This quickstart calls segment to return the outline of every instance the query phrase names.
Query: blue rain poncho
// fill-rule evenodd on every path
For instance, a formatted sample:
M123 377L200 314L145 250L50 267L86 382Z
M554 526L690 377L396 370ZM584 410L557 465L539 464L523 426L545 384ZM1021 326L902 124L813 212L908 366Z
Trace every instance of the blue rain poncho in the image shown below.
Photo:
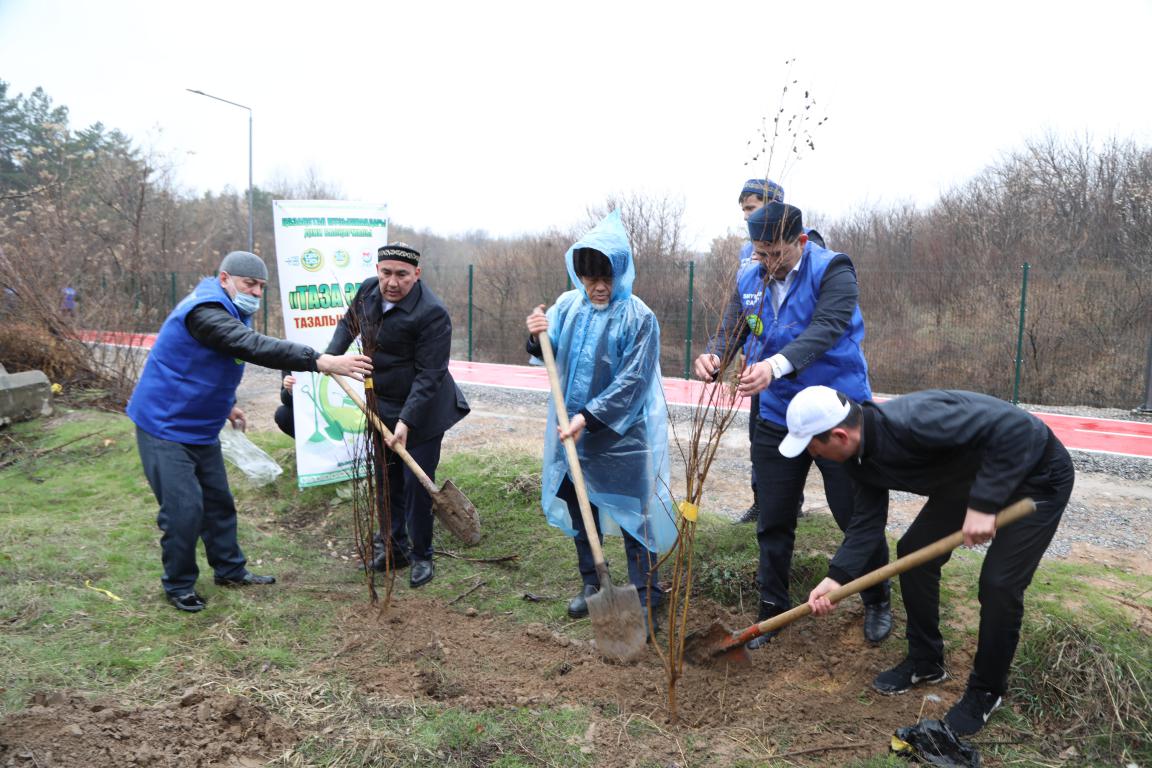
M585 428L576 444L590 500L599 509L601 529L607 536L625 530L656 553L668 551L676 541L677 531L670 492L666 405L661 383L659 325L653 312L632 293L635 271L628 239L618 212L612 212L566 252L565 259L570 279L577 288L562 294L547 312L549 332L570 417L585 409L606 426L594 434ZM568 470L566 453L557 436L555 405L550 402L545 442L542 483L542 505L549 523L574 537L567 503L556 495ZM604 309L595 309L573 267L573 251L578 248L593 248L607 255L612 264L614 278L610 304Z

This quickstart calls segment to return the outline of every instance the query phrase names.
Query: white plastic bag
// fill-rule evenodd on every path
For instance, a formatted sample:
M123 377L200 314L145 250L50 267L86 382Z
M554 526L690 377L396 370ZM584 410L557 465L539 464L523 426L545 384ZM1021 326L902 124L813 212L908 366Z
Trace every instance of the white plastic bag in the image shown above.
M227 422L219 435L223 456L242 471L254 485L261 486L272 482L284 471L274 459L248 439L243 432L235 429Z

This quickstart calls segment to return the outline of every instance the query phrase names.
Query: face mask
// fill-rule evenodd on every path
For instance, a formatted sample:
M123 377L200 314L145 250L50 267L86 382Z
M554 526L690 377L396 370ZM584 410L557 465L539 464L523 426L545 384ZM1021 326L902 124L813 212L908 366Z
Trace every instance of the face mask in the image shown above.
M242 315L249 316L255 314L260 306L260 299L245 293L237 292L236 296L233 298L233 302Z

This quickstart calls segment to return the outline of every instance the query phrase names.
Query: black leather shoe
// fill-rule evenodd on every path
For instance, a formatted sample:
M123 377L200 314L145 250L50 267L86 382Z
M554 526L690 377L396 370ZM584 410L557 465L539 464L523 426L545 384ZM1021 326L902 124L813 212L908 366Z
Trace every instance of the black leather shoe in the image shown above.
M875 603L870 606L864 605L864 639L876 645L885 640L892 632L892 602L886 601Z
M432 560L422 560L416 559L411 563L410 580L410 588L416 588L422 586L432 580L434 576L434 566Z
M379 572L384 572L387 570L386 553L381 547L374 550L374 556L371 565L372 570ZM394 570L399 570L409 566L410 562L408 558L404 552L392 551L391 565Z
M598 593L598 587L591 585L584 585L581 592L571 599L568 604L567 611L569 617L573 619L580 619L588 616L587 598Z
M176 608L181 611L193 613L201 611L206 607L206 601L200 596L194 592L190 592L182 595L168 595L167 599Z
M872 644L878 644L887 638L891 633L893 624L890 601L886 600L880 603L864 606L864 621L863 628L865 639Z
M754 501L734 522L737 524L741 524L750 523L758 521L759 514L757 505Z
M236 579L225 579L218 576L214 578L215 584L219 586L232 587L238 587L258 585L267 585L276 583L276 578L272 576L257 575L247 571L242 578Z
M748 650L756 650L768 644L779 632L779 630L771 630L760 635L747 642L744 647ZM756 621L758 623L777 615L782 612L774 603L761 601Z

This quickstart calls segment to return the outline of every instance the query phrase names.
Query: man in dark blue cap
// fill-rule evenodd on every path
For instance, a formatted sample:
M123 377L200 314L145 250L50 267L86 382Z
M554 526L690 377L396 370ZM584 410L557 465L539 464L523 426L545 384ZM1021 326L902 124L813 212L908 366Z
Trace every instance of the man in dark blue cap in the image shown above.
M784 203L784 188L774 180L766 179L748 179L744 184L738 199L746 226L749 218L767 202ZM750 523L758 520L759 514L756 502L757 481L754 465L749 475L753 499L747 510L737 519L737 523ZM740 303L730 303L727 309L723 327L731 329L741 322L742 307ZM759 397L754 395L749 398L749 433L750 443L754 436L759 410ZM730 334L719 334L710 341L708 352L723 357ZM753 258L753 245L750 239L741 249L740 262L741 267ZM806 228L805 232L809 240L822 247L826 244L818 231ZM798 503L798 514L802 514L803 494ZM746 346L755 340L751 336Z
M695 376L710 381L734 360L736 350L743 346L747 360L739 378L738 392L747 396L759 395L759 413L752 444L752 460L757 482L760 604L758 622L789 609L788 583L799 505L812 460L807 454L786 459L778 449L787 432L786 411L793 396L808 385L824 384L860 400L872 399L866 364L861 349L864 334L855 270L849 258L813 243L805 233L800 208L774 201L753 212L747 220L754 258L740 269L731 302L739 303L740 329L722 327L718 334L736 338L739 344L727 343L724 356L706 352L695 360ZM846 529L853 515L853 485L840 464L817 458L829 507L841 530ZM863 592L865 639L877 644L889 635L892 627L888 582ZM867 557L869 570L888 562L887 542L882 540ZM767 634L748 643L749 648L759 648L771 639Z

